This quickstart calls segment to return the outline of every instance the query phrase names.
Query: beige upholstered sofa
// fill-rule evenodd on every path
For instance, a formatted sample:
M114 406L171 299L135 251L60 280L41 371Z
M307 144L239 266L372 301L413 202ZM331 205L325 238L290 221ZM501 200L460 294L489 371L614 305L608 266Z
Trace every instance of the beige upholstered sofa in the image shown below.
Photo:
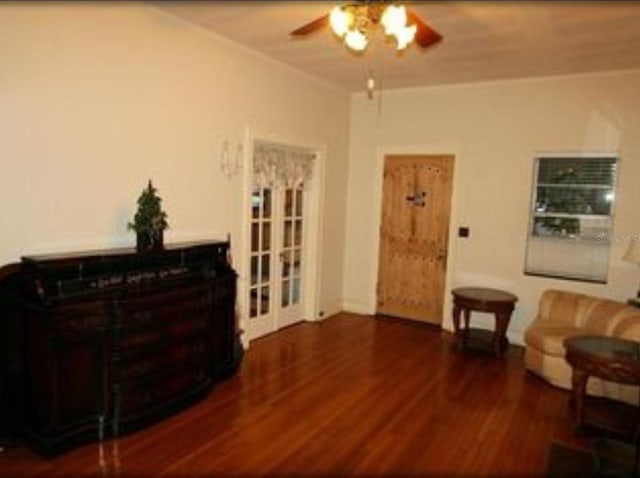
M565 351L562 341L568 337L580 335L599 335L614 336L630 340L640 341L640 309L623 303L570 292L555 290L548 290L543 293L539 304L538 315L525 332L525 365L527 369L554 385L567 389L571 389L571 368L565 360ZM638 387L603 381L595 377L590 377L587 387L587 393L596 396L604 396L637 405L639 398Z

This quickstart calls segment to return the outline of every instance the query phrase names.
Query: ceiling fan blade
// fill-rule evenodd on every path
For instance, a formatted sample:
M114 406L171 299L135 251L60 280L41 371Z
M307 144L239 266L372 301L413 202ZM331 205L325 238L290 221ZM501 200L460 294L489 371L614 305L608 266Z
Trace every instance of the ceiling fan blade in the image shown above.
M430 46L442 40L442 36L425 23L414 11L407 10L408 24L414 24L417 26L417 30L415 38L415 42L423 48Z
M291 32L290 35L295 36L300 36L309 34L324 27L328 24L329 15L325 15L320 17L305 25Z

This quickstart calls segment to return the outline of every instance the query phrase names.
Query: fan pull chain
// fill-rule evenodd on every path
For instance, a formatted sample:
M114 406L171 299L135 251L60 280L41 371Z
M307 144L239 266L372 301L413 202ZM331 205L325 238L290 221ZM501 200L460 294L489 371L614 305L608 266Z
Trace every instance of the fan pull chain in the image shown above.
M373 99L373 96L375 88L375 81L371 70L369 70L369 73L366 84L367 91L367 95L369 99Z

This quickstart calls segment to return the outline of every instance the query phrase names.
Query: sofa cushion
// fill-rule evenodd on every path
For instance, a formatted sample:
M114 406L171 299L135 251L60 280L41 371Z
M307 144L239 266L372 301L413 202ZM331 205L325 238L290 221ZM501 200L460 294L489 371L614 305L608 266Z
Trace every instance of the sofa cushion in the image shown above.
M640 309L633 307L627 307L618 314L620 318L616 323L612 332L612 335L620 338L640 342Z
M596 299L586 312L583 325L584 329L590 334L601 335L611 335L614 328L622 317L629 314L628 307L622 303L610 300L602 299Z
M545 323L541 321L525 330L525 342L528 347L533 347L546 354L561 357L565 357L565 348L563 342L566 338L589 334L583 329L578 327L564 326L559 326L552 323Z
M548 290L543 293L540 302L538 320L550 321L559 326L575 326L579 325L580 314L578 312L583 310L587 304L580 300L585 297L579 294L556 290Z

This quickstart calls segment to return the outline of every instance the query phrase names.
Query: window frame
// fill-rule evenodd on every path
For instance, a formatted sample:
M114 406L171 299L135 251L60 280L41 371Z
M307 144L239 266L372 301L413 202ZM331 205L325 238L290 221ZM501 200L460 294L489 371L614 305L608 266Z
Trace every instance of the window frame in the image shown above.
M611 242L611 238L614 228L617 190L620 162L620 156L618 152L602 152L600 153L539 153L534 156L533 167L533 176L526 239L523 271L525 276L541 277L582 282L606 284L609 277ZM547 249L573 244L590 247L602 247L607 249L601 251L601 256L605 258L601 273L598 277L585 273L578 273L567 270L563 271L540 270L531 264L532 247L535 242L542 244L538 247L544 247L545 242L549 244L556 242L558 246L548 245ZM581 189L606 190L605 196L611 194L608 207L608 214L594 213L582 213L563 211L542 211L538 209L540 188L555 187L569 191ZM542 160L578 161L597 160L612 162L610 166L612 173L610 184L596 183L569 182L565 184L539 183ZM536 232L537 218L555 218L567 224L577 221L578 225L578 231L562 231L558 233L541 234L541 231ZM601 231L590 235L583 234L583 222L593 221L596 225L599 221L607 225L600 224L592 229ZM598 250L592 249L594 257Z

